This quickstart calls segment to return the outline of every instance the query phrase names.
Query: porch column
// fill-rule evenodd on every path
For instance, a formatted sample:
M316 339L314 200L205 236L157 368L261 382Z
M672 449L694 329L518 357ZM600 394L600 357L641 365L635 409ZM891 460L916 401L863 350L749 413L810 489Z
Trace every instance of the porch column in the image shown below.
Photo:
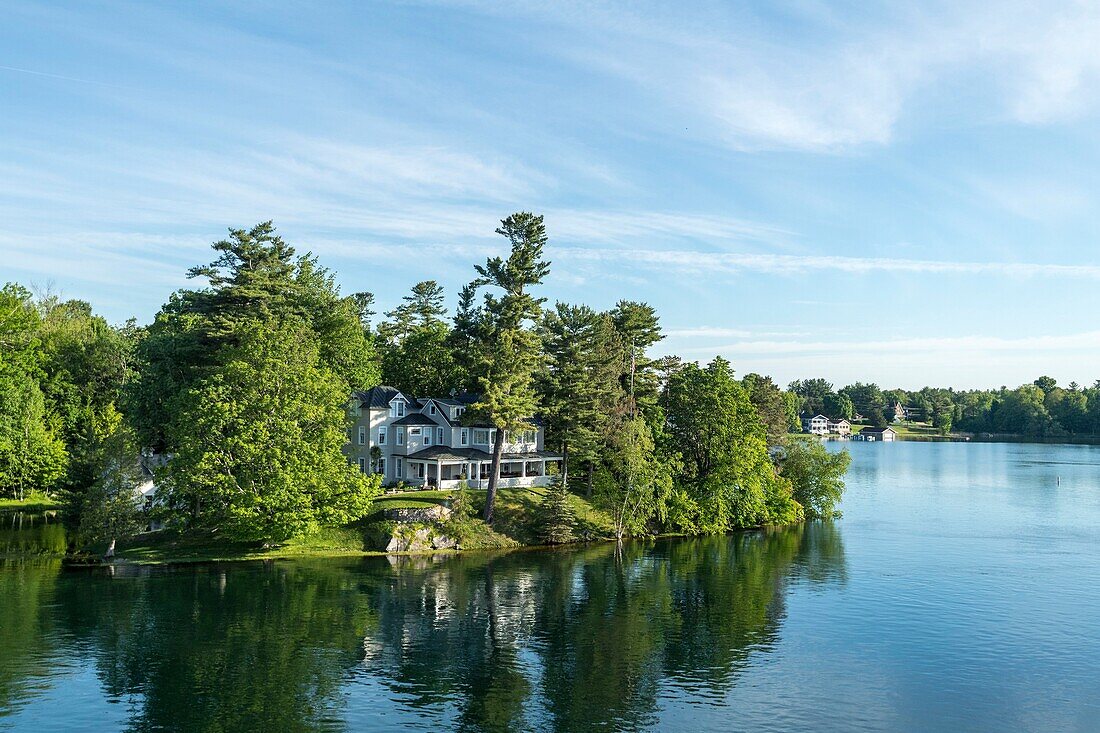
M442 489L442 463L441 459L436 459L437 477L437 487Z
M522 459L521 464L521 478L525 478L527 477L526 468L527 461Z

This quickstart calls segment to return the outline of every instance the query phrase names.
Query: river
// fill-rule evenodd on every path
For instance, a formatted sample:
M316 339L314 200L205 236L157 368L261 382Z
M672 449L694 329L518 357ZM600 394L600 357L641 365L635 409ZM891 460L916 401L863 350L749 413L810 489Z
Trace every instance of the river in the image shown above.
M233 731L391 730L702 731L763 730L1059 731L1100 729L1100 447L899 442L849 444L853 459L841 520L766 532L537 551L440 557L223 564L144 569L65 570L48 556L0 559L0 730ZM56 526L26 522L21 530L0 514L0 549L26 548L31 532L57 546Z

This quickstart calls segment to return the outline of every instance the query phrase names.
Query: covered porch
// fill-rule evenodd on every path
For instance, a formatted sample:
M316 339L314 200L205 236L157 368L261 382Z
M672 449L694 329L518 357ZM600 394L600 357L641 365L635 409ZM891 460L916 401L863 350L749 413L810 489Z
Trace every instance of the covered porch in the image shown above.
M476 450L462 451L429 449L407 457L406 482L410 485L442 489L457 488L462 480L470 488L487 488L491 474L492 458L490 454ZM561 471L561 456L543 452L524 454L504 454L501 461L498 487L527 486L545 486L549 484L551 476Z

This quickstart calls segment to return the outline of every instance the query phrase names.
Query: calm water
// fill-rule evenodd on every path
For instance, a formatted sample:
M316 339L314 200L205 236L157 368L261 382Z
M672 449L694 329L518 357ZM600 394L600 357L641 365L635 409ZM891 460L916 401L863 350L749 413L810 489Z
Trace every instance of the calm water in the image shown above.
M69 572L52 559L0 560L0 729L43 731L80 730L292 731L327 730L877 730L1100 730L1100 449L1094 447L899 443L850 445L853 463L842 521L731 537L629 544L619 554L611 544L559 551L422 559L229 564L194 568ZM26 542L27 531L57 543L53 527L10 528L0 525L0 550Z

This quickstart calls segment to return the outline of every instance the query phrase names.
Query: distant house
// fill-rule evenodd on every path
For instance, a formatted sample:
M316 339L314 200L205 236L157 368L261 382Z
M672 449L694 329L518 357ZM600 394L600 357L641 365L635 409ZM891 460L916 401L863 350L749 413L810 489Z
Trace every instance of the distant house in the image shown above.
M912 409L904 406L899 402L895 403L893 410L894 415L893 418L894 421L906 421L912 419Z
M817 435L828 435L830 422L826 416L819 414L811 418L803 418L803 431Z
M893 428L886 427L884 428L867 428L859 433L859 439L865 441L892 442L897 439L897 433Z
M830 421L828 424L828 432L831 434L835 434L843 436L851 435L851 423L845 419L841 419L837 421Z
M398 481L417 486L454 488L463 480L473 489L488 486L496 428L484 422L467 420L464 415L474 398L470 395L413 398L389 386L378 386L366 391L354 393L350 406L354 420L347 452L350 461L365 473L381 474L386 485ZM539 420L532 417L532 429L514 434L504 432L498 486L546 486L554 472L560 472L562 455L544 450L544 432Z

